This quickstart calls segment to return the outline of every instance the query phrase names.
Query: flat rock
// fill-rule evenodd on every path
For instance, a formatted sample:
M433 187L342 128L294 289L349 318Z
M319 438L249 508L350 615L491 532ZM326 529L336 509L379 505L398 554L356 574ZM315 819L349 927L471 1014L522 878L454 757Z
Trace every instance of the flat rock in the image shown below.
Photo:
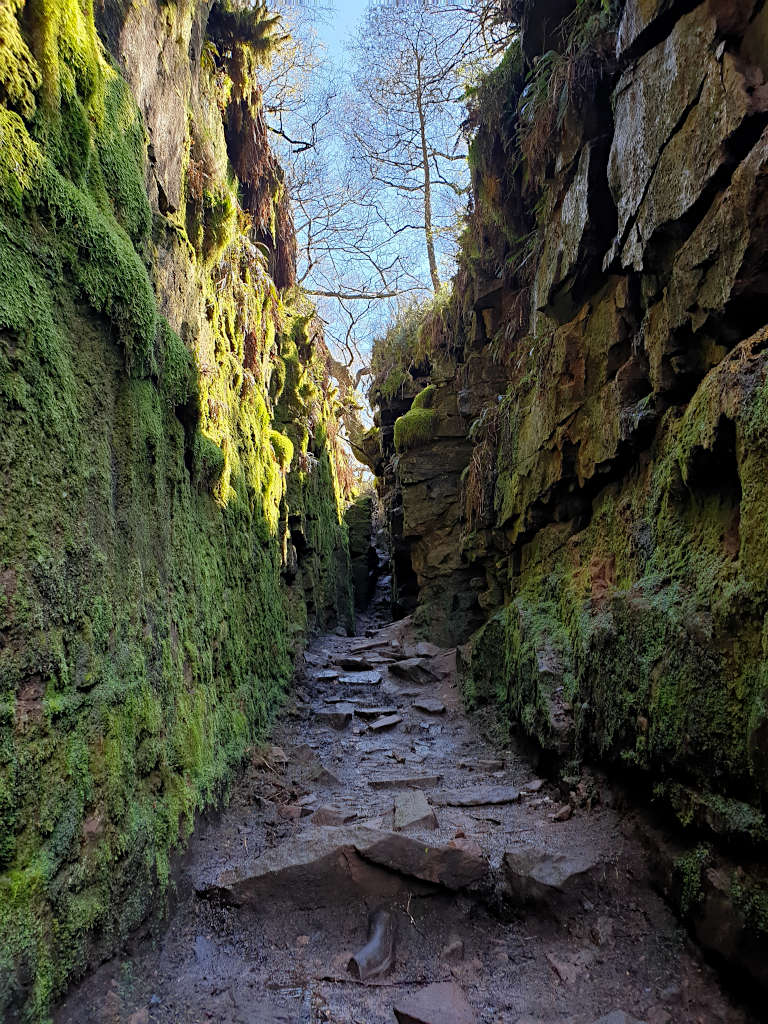
M363 847L355 847L364 858L398 872L454 890L460 889L479 881L488 874L488 863L480 856L452 846L427 846L422 839L413 839L398 833L382 833Z
M360 707L355 709L356 716L361 718L368 719L397 714L397 709L393 707Z
M476 1017L461 988L454 982L443 982L430 985L413 995L402 998L393 1008L398 1024L476 1024Z
M332 787L340 785L339 779L318 761L312 768L310 772L309 777L312 781L314 785L321 786Z
M342 669L349 672L363 672L372 670L374 666L366 658L343 656L335 659L336 664Z
M578 980L579 974L578 966L569 960L557 957L553 954L548 952L545 955L547 962L554 973L564 984L573 984Z
M323 805L315 810L312 819L313 825L320 826L338 827L346 825L355 820L357 816L355 812L347 808L343 808L335 805Z
M312 826L286 842L267 851L246 865L222 874L215 885L204 890L202 895L214 896L238 905L253 905L257 910L274 901L313 911L317 908L337 906L340 900L363 898L373 893L383 902L399 897L403 890L403 879L363 859L357 851L356 844L365 845L382 834L374 829L342 827L316 827Z
M538 846L525 846L505 853L502 866L508 887L513 897L523 902L534 902L574 892L599 866L599 861L590 855L574 853L554 853Z
M476 760L463 760L459 762L459 768L465 769L471 771L483 771L492 772L504 769L504 762L500 759L478 759Z
M391 714L379 718L370 723L370 728L374 731L380 731L391 728L402 722L403 720L401 716L397 714Z
M407 790L396 795L394 806L394 831L404 831L410 828L418 828L433 829L437 828L437 819L422 790Z
M407 658L391 663L390 670L392 674L406 681L422 685L435 682L438 678L436 673L431 669L428 661L423 658Z
M496 805L516 802L520 795L516 788L509 786L475 786L456 790L444 791L435 795L434 803L445 806L467 807L471 806Z
M327 653L313 653L305 652L304 659L306 663L312 666L321 666L326 664L327 660Z
M377 686L382 682L382 674L378 671L373 670L359 673L352 676L341 676L338 681L340 686L358 687Z
M312 678L318 681L333 681L339 678L341 672L337 669L319 669L311 673Z
M480 858L482 855L482 849L480 845L477 841L467 837L460 837L450 841L448 845L452 848L459 850L476 857Z
M372 895L380 902L402 895L404 888L403 876L457 891L483 878L489 869L485 860L448 846L428 846L422 840L361 825L356 827L312 827L277 847L270 849L247 865L222 873L216 884L203 891L204 895L223 897L231 903L263 906L265 900L283 900L309 908L338 904L339 899Z
M298 803L283 805L278 805L277 809L277 813L280 818L290 821L298 821L301 817L305 817L311 815L311 809Z
M427 789L438 785L442 779L442 775L437 774L431 775L387 776L375 777L368 780L370 786L375 789Z
M414 644L408 644L403 649L404 658L433 658L445 653L445 649L429 642L422 641Z
M328 725L337 730L343 730L350 722L354 713L354 708L351 704L345 703L339 703L330 707L316 708L313 712L315 720L319 723Z
M431 714L443 714L446 710L446 706L440 699L429 697L424 697L414 701L413 705L414 709Z

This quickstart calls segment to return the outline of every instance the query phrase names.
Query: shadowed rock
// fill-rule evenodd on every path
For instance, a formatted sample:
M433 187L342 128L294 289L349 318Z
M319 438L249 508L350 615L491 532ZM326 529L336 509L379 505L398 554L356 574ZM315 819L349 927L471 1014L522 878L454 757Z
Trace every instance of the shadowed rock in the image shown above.
M374 666L370 661L365 658L359 657L354 657L344 656L336 659L336 663L344 670L350 672L364 672L372 670Z
M319 723L328 725L337 730L343 730L349 723L353 716L354 708L351 704L345 703L339 703L327 708L319 708L314 711L315 720Z
M390 667L390 672L399 678L420 685L426 685L435 682L438 678L437 674L430 666L429 662L423 658L408 658L400 661L393 662Z
M529 846L505 852L502 866L505 883L512 898L523 903L546 902L554 898L575 894L579 887L597 871L599 865L597 860L587 855L576 853L553 853L540 847Z
M300 907L319 907L338 904L340 899L369 898L374 894L378 902L386 902L401 897L404 891L403 876L457 890L479 881L488 873L488 865L484 859L470 852L448 846L428 846L422 841L360 825L356 828L313 828L268 851L248 865L222 874L215 885L204 890L203 895L217 896L237 905L245 903L258 908L268 901L285 900Z

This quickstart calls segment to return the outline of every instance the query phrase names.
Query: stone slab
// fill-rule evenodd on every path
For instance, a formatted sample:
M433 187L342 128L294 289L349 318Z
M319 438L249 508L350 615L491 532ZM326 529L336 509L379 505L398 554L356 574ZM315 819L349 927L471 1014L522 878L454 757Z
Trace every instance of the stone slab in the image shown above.
M445 791L435 795L434 803L445 806L465 807L513 803L519 801L520 793L516 788L508 786L475 786L456 790Z
M429 775L387 776L376 777L369 779L369 785L375 789L426 789L436 787L442 780L441 774Z
M431 830L437 828L437 819L422 790L407 790L396 795L394 806L394 831L405 831L411 828L423 828Z
M477 1019L461 988L454 982L443 982L430 985L413 995L402 998L394 1007L394 1013L399 1024L476 1024Z

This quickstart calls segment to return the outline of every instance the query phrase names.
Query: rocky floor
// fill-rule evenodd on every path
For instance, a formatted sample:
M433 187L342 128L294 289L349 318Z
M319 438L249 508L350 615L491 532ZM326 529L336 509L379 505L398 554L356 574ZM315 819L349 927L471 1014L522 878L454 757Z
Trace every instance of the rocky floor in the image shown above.
M640 848L606 787L586 777L566 804L516 749L492 747L482 736L480 723L464 715L455 686L452 654L410 640L406 622L379 628L369 616L363 637L324 636L311 646L290 707L268 746L255 752L225 811L199 826L178 871L175 906L162 929L150 930L74 990L55 1015L56 1024L193 1024L307 1024L326 1021L342 1024L551 1024L720 1022L746 1024L754 1019L732 1002L648 882ZM361 951L375 925L384 937L368 959Z

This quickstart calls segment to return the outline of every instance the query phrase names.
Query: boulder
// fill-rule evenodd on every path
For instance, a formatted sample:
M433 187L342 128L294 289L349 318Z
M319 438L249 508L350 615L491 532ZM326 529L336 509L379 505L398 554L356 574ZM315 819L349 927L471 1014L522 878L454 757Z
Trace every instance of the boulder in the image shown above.
M345 729L352 719L354 713L354 709L353 705L346 703L338 703L329 707L325 707L314 709L314 718L318 723L328 725L339 731Z
M449 846L428 846L422 841L394 833L382 833L357 847L359 853L368 860L406 875L411 875L421 880L438 884L456 891L481 880L488 874L488 863L476 853Z
M537 846L525 846L505 853L502 863L502 870L507 889L513 900L523 903L547 902L552 899L574 894L599 869L599 861L591 855L566 852L557 853Z

